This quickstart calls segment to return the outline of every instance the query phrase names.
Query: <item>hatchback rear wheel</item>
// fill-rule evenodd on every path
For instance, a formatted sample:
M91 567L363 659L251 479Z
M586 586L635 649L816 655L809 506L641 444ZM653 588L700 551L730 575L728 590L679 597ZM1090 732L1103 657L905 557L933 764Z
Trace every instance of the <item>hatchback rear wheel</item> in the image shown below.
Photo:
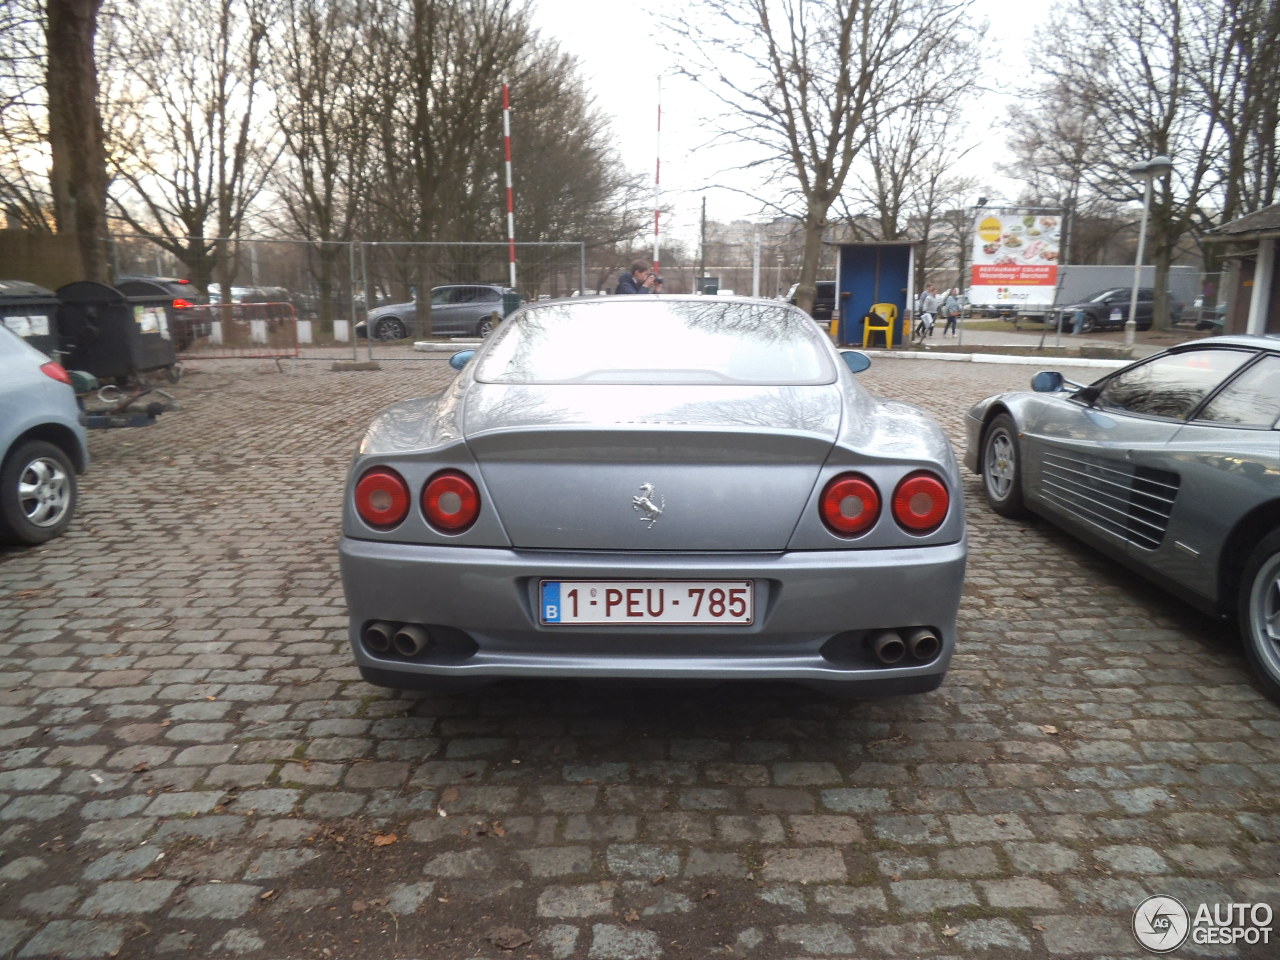
M1239 625L1245 652L1258 685L1270 699L1280 702L1280 531L1274 531L1261 541L1252 553L1246 565L1239 598Z
M77 487L74 469L67 455L52 443L37 440L24 443L13 450L0 468L0 541L30 545L43 543L61 534L71 522L77 500Z

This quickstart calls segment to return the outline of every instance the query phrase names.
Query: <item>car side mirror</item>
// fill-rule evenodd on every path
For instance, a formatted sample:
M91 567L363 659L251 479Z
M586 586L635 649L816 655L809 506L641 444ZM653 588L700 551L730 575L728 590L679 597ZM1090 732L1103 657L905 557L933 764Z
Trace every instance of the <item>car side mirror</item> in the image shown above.
M465 350L452 355L449 362L452 368L461 371L473 357L477 351L473 350Z
M1031 381L1032 390L1036 392L1057 392L1062 390L1065 381L1061 373L1054 371L1041 371L1034 375Z
M869 368L871 364L870 358L861 352L853 351L841 351L841 356L848 368L855 374L862 372Z

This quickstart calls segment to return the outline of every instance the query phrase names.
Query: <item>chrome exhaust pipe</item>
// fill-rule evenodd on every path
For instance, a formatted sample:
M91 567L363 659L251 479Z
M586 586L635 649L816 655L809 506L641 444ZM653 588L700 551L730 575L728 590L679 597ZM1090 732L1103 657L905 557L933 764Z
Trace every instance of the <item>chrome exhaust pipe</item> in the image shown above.
M396 627L389 623L378 621L370 624L366 627L362 636L363 643L368 650L377 653L386 653L391 649L393 637L396 631Z
M414 657L421 653L428 645L430 641L429 635L424 627L414 624L404 624L395 632L392 642L396 652L402 656L408 658Z
M905 638L906 648L912 658L918 661L926 662L935 659L941 651L941 640L930 628L920 627L909 631Z
M883 630L871 637L871 647L877 658L882 664L889 665L897 663L903 659L907 651L906 645L901 637L897 632L890 630Z

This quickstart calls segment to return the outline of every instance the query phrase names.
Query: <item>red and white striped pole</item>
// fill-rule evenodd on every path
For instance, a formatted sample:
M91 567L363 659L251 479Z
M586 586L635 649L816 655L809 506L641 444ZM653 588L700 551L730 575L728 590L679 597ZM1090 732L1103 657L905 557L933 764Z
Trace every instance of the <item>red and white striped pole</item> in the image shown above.
M509 85L504 82L502 86L503 104L503 125L504 135L508 238L509 248L509 265L510 285L514 290L517 280L516 251L514 235L514 200L512 175L510 123Z
M654 193L654 230L653 263L652 269L655 274L660 276L660 180L661 158L661 137L662 95L661 74L658 78L656 154Z

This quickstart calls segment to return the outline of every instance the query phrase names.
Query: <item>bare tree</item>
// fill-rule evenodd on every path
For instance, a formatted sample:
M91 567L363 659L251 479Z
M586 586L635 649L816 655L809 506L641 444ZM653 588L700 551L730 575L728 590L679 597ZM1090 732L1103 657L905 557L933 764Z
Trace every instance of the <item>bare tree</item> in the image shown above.
M1109 203L1138 201L1144 185L1127 172L1130 167L1157 154L1174 158L1174 175L1157 183L1151 213L1151 257L1156 269L1156 316L1164 322L1167 271L1185 236L1199 232L1222 216L1234 216L1246 200L1267 202L1275 196L1277 177L1276 131L1277 71L1280 19L1273 0L1068 0L1057 8L1038 60L1051 79L1037 94L1038 106L1020 115L1031 135L1012 144L1021 157L1021 169L1061 180L1061 194L1077 197L1083 210L1092 196ZM1067 123L1069 137L1054 136Z
M1004 145L1012 159L999 167L1002 173L1024 184L1020 202L1062 207L1067 213L1060 263L1066 264L1104 263L1113 252L1117 221L1123 219L1120 203L1088 186L1088 175L1098 156L1108 151L1107 131L1094 120L1090 104L1075 99L1053 82L1029 95L1026 102L1010 107L1007 123L1009 133ZM1043 109L1046 102L1052 102L1054 109Z
M1156 268L1155 316L1159 325L1167 325L1166 280L1173 250L1205 192L1213 186L1208 130L1201 105L1191 97L1185 54L1186 37L1196 29L1183 0L1109 0L1108 8L1100 9L1094 1L1072 0L1051 32L1060 48L1047 54L1054 77L1077 97L1092 105L1095 123L1105 132L1109 145L1099 138L1086 175L1101 194L1117 199L1140 198L1144 187L1127 171L1135 164L1161 154L1178 157L1174 176L1158 181L1153 197L1149 251Z
M1222 191L1221 216L1225 221L1274 203L1280 190L1280 152L1277 141L1280 129L1280 6L1273 0L1204 0L1198 19L1202 28L1186 38L1191 85L1214 127L1223 148L1219 156Z
M976 185L972 178L956 176L952 171L964 155L955 149L962 118L963 98L955 97L940 102L930 91L943 78L952 89L963 89L974 82L979 59L950 50L918 75L907 77L904 93L914 85L916 94L907 97L904 108L870 129L865 148L851 171L849 184L837 205L853 228L852 233L881 240L913 239L919 242L914 289L922 289L927 273L940 273L957 248L964 230L956 222L956 210L961 210ZM946 276L945 285L952 286L952 276Z
M0 212L10 224L36 231L50 233L55 229L51 187L48 174L48 154L46 96L45 22L41 0L14 0L0 8L0 193L4 209Z
M581 240L594 250L607 249L636 240L652 216L652 206L641 176L627 171L613 147L609 122L585 95L576 61L545 42L536 41L526 51L512 84L512 133L515 155L514 171L516 232L520 239L545 242ZM538 262L532 257L521 264L521 276L535 286L541 279ZM492 193L494 210L501 210L500 190Z
M284 147L284 162L275 169L271 185L280 201L284 232L316 242L313 272L318 289L321 324L331 324L345 243L354 239L362 206L362 192L369 179L375 123L371 80L376 67L364 45L362 24L381 15L376 0L285 0L281 8L282 22L273 34L268 75L272 90L273 113Z
M371 215L386 224L382 234L412 240L442 240L501 235L502 209L492 205L490 188L501 169L501 137L493 134L500 119L500 84L511 75L532 35L523 5L510 0L385 0L376 22L369 22L364 41L376 67L375 87L377 128L373 145L377 162L367 196Z
M50 177L55 218L59 232L74 231L77 237L84 277L106 283L111 277L103 238L106 224L106 179L102 121L98 105L99 90L95 51L98 13L102 0L48 0L46 9L48 134L51 160Z
M762 172L766 188L781 188L795 198L805 239L797 303L811 309L823 237L831 208L875 131L899 112L921 102L939 103L959 96L946 64L964 61L978 32L965 0L704 0L671 20L675 49L687 71L711 93L722 110L717 125L719 138L745 146L753 155L744 166ZM772 199L772 205L780 209L789 201Z
M116 213L136 231L156 235L156 242L188 265L193 281L204 290L217 271L225 289L234 273L234 242L279 150L264 126L260 101L265 41L272 8L270 0L176 0L170 3L138 6L115 22L123 69L112 90L113 171L119 188L112 194Z
M1219 204L1202 204L1199 219L1190 224L1197 245L1205 229L1274 203L1280 195L1280 152L1277 141L1280 124L1280 8L1274 0L1217 0L1206 3L1202 17L1203 29L1187 38L1189 70L1198 100L1202 101L1214 132L1217 175L1221 184ZM1211 243L1199 247L1208 273L1217 273L1225 248Z
M360 0L289 0L271 75L275 113L286 150L286 165L274 183L294 228L313 238L449 242L427 259L419 249L387 246L376 249L375 282L395 288L474 279L499 262L469 243L506 239L502 90L504 81L511 86L517 239L544 242L570 240L605 246L636 233L643 218L629 198L633 183L613 152L608 125L581 89L576 62L533 34L524 6L502 0ZM554 266L534 253L522 259L521 281L537 286Z

